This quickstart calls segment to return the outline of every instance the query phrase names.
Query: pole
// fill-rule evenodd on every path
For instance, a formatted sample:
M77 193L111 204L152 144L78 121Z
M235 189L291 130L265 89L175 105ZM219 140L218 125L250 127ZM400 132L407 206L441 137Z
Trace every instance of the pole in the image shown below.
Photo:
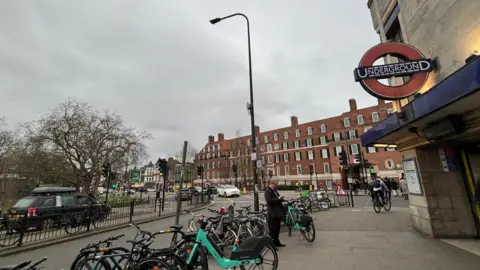
M165 165L163 175L163 179L162 196L162 212L164 211L165 199L166 187L168 179L168 167L166 159L165 161Z
M348 140L348 136L345 125L343 120L341 120L341 122L344 128L345 139L345 143L347 160L347 170L348 168L347 175L347 182L349 178L353 177L353 174L352 169L350 165L350 160ZM351 207L354 207L353 197L353 193L352 191L353 187L352 183L349 183L349 185L350 197L349 195L350 203Z
M203 204L204 200L204 168L203 166L199 167L201 168L201 201Z
M110 184L110 170L111 170L109 166L107 174L107 183L106 198L105 203L108 203L109 192Z
M177 200L177 206L175 220L175 224L179 224L179 218L181 210L181 206L182 202L181 195L183 184L184 177L185 173L184 174L186 159L186 155L188 143L187 141L184 141L183 153L182 160L181 175L179 184L180 188L178 189Z

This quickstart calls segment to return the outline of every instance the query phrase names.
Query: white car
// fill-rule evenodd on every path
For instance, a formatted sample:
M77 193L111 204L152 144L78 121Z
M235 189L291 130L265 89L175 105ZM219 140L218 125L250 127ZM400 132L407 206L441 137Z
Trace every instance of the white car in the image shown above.
M223 196L227 198L228 197L234 196L239 197L240 195L240 190L236 187L232 185L222 185L217 188L218 192L218 196Z

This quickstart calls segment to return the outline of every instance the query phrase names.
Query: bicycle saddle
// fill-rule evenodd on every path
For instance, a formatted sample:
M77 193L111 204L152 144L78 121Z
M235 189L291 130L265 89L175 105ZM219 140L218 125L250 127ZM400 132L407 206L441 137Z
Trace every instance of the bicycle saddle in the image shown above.
M179 224L177 224L169 227L172 229L181 230L183 227L183 225Z
M20 264L16 265L10 265L0 266L0 270L20 270L25 267L31 263L31 261L27 261Z
M250 220L247 218L238 218L238 221L243 224L248 222Z

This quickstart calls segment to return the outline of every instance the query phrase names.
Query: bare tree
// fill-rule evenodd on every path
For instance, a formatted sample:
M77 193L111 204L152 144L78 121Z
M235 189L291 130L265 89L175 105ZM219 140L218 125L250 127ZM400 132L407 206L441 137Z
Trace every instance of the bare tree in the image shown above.
M186 159L186 163L194 163L195 161L196 154L198 153L198 150L189 143L187 144ZM183 145L181 149L181 150L174 154L173 157L175 159L180 162L182 162L183 154Z
M4 118L0 118L0 174L4 172L7 160L6 161L7 157L10 153L14 147L16 142L15 137L12 131L7 128Z
M146 156L146 149L144 141L150 138L150 135L144 132L138 132L134 129L125 126L121 117L108 111L101 114L93 110L91 106L85 103L72 100L68 100L57 107L49 114L38 120L26 125L26 134L29 138L33 138L52 154L65 157L75 177L71 182L78 188L82 186L86 192L98 181L102 164L107 161L111 164L121 163L125 160L125 156Z

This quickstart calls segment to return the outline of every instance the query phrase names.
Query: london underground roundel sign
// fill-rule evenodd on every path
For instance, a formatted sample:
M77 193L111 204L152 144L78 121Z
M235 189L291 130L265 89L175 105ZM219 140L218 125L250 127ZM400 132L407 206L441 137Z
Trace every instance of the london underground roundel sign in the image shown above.
M359 67L354 70L355 81L360 82L363 88L372 95L378 98L388 100L396 100L408 97L414 94L421 89L428 79L428 76L433 67L431 60L426 58L419 50L405 43L391 42L379 44L373 47L364 54L360 62ZM386 78L407 76L411 75L410 79L405 84L397 86L391 86L382 84L377 80ZM402 62L373 66L374 62L386 55L391 55L404 61Z

